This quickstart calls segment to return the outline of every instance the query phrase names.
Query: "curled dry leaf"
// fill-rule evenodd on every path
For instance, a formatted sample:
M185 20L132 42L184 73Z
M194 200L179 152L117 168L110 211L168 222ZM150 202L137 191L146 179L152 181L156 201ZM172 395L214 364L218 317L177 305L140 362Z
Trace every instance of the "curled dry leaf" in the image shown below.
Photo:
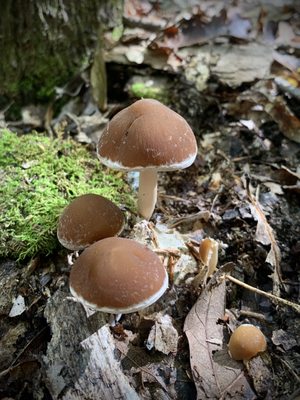
M224 316L225 308L225 283L224 280L216 286L211 283L205 288L185 320L184 329L188 339L190 351L190 360L192 372L197 391L197 399L212 398L228 398L241 399L256 398L243 371L242 364L231 359L224 343L223 325L217 322Z
M280 285L282 281L280 268L281 254L280 250L275 238L274 232L272 228L269 224L263 211L259 203L256 199L251 193L249 188L247 188L248 197L250 202L250 206L251 212L253 216L257 221L257 225L255 239L264 245L270 245L270 250L267 256L266 262L270 264L274 267L273 280L273 292L276 296L280 294Z
M300 143L300 119L296 117L296 116L289 108L283 98L278 96L272 103L268 103L265 108L266 112L271 116L278 125L280 129L284 136L293 141Z
M255 120L255 125L258 127L269 119L273 120L277 123L282 134L289 139L300 144L300 120L292 111L282 96L278 96L278 89L273 80L267 79L269 80L262 80L252 86L252 88L240 94L236 99L234 104L227 105L228 113L237 116L241 116L245 119L250 119ZM227 73L226 69L222 70ZM249 58L249 63L252 63ZM261 57L265 57L262 54Z

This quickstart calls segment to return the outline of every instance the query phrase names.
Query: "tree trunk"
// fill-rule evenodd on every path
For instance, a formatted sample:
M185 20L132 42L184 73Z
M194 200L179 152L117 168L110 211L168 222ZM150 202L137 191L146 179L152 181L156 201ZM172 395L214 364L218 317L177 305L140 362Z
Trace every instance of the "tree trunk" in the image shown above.
M1 4L0 23L0 52L1 56L0 71L1 80L0 87L0 107L4 106L8 100L22 101L22 104L37 101L46 101L54 95L56 86L62 86L75 74L89 65L90 57L97 45L98 34L108 28L120 25L122 14L122 1L112 0L89 0L82 2L63 0L2 0Z

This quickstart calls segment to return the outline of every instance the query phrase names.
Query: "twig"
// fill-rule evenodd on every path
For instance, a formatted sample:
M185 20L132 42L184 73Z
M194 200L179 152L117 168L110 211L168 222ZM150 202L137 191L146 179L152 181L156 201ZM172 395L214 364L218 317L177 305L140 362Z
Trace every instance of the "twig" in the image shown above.
M199 211L198 213L190 215L177 218L176 218L169 224L168 225L169 228L174 228L179 225L186 222L192 222L202 219L206 222L209 220L211 212L207 210L204 211Z
M283 299L270 293L268 293L264 291L247 284L227 274L224 277L240 286L241 286L258 294L268 298L276 304L279 305L283 305L291 307L295 311L300 314L300 305L297 304L289 301L290 300Z
M248 310L240 310L239 313L240 316L251 318L257 319L263 321L267 321L267 320L266 316L260 313L258 313Z

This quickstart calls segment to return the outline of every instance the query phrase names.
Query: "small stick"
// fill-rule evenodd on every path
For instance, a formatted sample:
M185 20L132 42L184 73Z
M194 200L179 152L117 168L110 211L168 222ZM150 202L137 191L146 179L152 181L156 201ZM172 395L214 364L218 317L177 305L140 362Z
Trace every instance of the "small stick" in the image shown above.
M300 314L300 305L297 304L289 301L290 300L283 299L279 297L256 288L245 283L231 276L226 274L225 278L237 284L238 285L243 287L256 293L268 298L276 304L279 305L283 305L288 306L294 309L294 311L295 311Z

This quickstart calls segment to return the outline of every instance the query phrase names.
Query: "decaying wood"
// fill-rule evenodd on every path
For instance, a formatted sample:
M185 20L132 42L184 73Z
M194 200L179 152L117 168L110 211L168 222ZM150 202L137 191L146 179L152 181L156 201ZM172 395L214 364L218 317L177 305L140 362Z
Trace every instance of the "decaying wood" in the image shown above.
M117 359L114 342L108 326L104 321L104 314L98 313L100 321L98 319L99 329L93 334L94 329L82 306L68 298L68 292L60 289L49 301L44 311L52 331L52 338L48 346L47 353L44 358L44 362L47 386L53 398L58 399L73 400L86 398L91 400L95 399L128 399L132 400L139 399L138 395L129 383L121 368L119 360Z

